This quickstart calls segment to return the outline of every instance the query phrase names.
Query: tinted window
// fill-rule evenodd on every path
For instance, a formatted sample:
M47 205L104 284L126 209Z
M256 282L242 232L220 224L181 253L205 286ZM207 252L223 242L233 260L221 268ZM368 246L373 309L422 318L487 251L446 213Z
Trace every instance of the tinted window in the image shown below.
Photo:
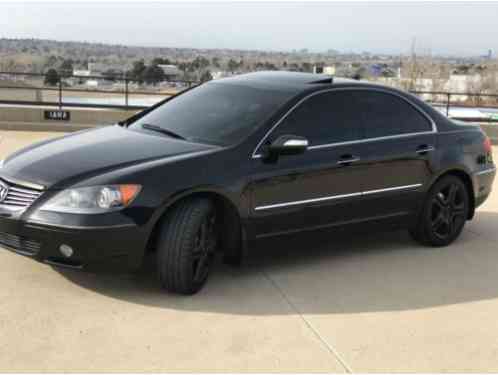
M401 98L390 94L372 91L356 91L356 99L358 111L362 112L364 116L364 120L365 134L366 138L373 138L401 134L423 132L432 130L432 126L428 119L424 116L410 104Z
M346 91L339 91L335 92L328 92L315 95L307 99L291 112L275 130L271 135L271 141L284 134L303 136L307 138L311 146L316 145L349 141L361 139L361 115L356 108L354 102L353 93Z
M265 90L231 84L216 83L212 82L189 91L167 102L133 123L129 128L144 131L141 125L146 124L155 125L171 131L191 141L228 145L237 143L245 138L265 121L271 114L292 97L292 94L278 91Z

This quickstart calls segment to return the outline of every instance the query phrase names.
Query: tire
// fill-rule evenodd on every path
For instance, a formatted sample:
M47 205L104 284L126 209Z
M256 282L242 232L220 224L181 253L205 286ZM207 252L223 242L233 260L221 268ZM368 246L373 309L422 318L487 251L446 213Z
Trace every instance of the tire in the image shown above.
M437 181L428 193L418 218L416 226L410 230L411 236L418 242L424 245L436 247L446 246L453 242L459 236L463 229L469 213L469 193L463 181L456 176L448 175Z
M162 287L170 292L189 295L194 294L200 290L206 282L209 275L218 241L218 234L216 222L216 213L214 205L209 199L197 198L181 202L168 213L162 225L158 241L157 258L158 276Z

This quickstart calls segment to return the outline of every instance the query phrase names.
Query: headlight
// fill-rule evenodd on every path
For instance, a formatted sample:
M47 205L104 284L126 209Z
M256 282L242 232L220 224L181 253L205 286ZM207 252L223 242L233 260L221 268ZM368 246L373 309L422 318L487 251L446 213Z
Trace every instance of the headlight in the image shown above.
M4 160L0 160L0 170L2 168L4 164Z
M40 210L45 211L60 212L80 214L96 214L119 210L128 206L136 197L141 189L141 185L111 185L107 186L100 186L79 188L64 190L57 194L43 205Z

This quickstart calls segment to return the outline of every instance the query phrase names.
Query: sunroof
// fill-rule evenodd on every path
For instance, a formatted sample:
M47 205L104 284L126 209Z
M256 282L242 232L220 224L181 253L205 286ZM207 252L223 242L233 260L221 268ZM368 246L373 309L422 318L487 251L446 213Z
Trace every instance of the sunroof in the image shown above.
M333 77L328 77L330 78L326 78L310 82L310 84L332 84L333 82Z

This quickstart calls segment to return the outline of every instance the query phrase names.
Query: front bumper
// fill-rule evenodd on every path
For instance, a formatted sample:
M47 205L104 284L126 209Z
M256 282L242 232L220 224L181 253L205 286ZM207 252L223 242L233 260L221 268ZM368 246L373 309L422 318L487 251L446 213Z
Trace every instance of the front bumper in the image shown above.
M48 264L88 270L134 270L140 267L146 244L146 236L138 226L130 224L100 227L85 227L71 228L26 222L18 219L0 217L0 247ZM74 252L71 257L64 256L59 249L62 244L70 246Z

